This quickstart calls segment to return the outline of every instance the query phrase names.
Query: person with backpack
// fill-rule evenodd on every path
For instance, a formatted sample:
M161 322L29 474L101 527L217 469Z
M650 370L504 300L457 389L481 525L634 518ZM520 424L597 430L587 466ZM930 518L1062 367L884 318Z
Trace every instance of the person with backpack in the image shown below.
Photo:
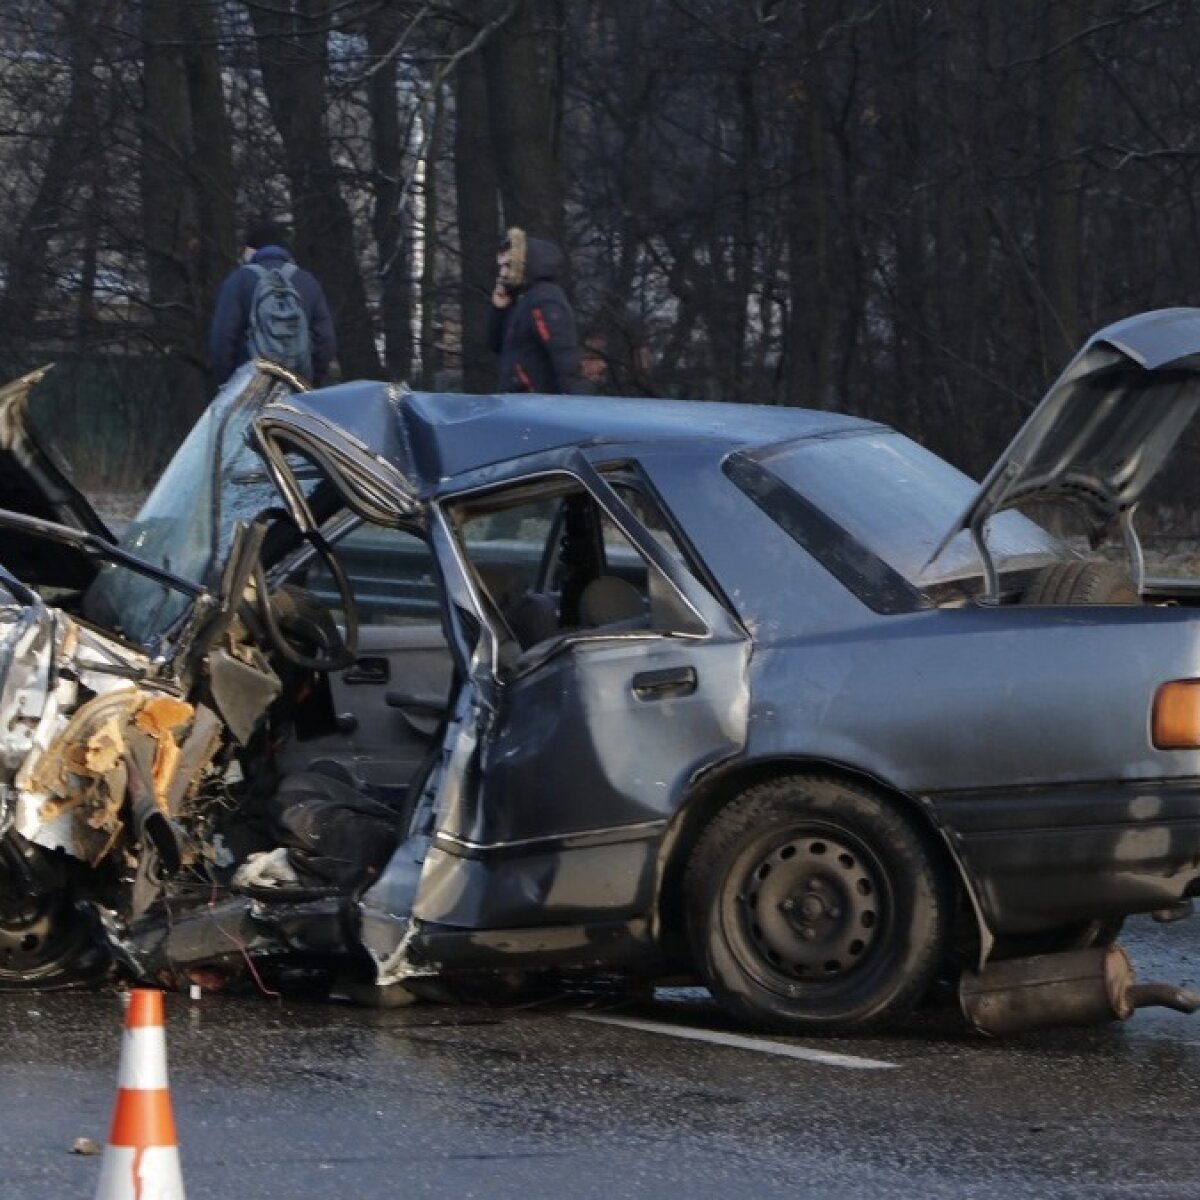
M318 386L325 381L337 351L334 324L324 292L316 277L296 264L287 248L287 233L275 221L253 225L246 233L242 265L225 278L219 291L209 338L210 365L219 386L241 365L254 357L276 362Z

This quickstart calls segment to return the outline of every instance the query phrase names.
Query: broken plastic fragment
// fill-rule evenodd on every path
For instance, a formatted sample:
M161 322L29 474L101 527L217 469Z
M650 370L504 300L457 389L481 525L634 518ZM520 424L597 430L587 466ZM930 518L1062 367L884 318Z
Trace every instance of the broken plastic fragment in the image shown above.
M169 734L164 734L159 742L152 767L154 799L159 809L165 813L169 811L168 802L168 795L180 758L180 748Z
M82 753L83 765L87 771L95 775L103 775L112 770L120 760L126 749L118 721L115 716L105 721L88 739ZM63 755L74 765L79 762L78 754Z
M136 715L135 723L139 729L156 737L160 737L190 722L194 712L193 705L169 696L160 696L147 701Z

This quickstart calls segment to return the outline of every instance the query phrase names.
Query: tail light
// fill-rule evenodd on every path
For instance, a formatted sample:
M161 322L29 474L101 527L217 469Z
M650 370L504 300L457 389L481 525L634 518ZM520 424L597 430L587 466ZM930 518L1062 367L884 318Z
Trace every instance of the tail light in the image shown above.
M1161 749L1200 749L1200 679L1170 681L1160 686L1154 698L1151 723L1152 740L1155 747Z

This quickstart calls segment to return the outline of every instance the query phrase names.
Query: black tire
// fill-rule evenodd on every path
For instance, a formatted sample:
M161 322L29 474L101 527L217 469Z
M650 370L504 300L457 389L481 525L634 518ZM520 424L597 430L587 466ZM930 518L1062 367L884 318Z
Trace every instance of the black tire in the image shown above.
M1091 561L1052 564L1038 572L1019 599L1022 604L1037 605L1111 604L1131 605L1140 603L1141 599L1129 573L1119 564Z
M826 778L792 777L756 785L719 812L703 833L690 858L683 885L689 938L696 969L722 1006L749 1025L794 1034L835 1033L882 1024L912 1009L932 984L945 953L952 907L946 881L919 831L900 811L866 788Z
M10 829L0 840L0 992L27 990L51 990L92 985L107 973L110 960L91 921L73 901L68 865L64 857L32 844Z
M43 991L92 986L107 974L109 963L108 955L96 944L90 925L75 908L46 898L16 899L8 896L0 909L0 992L35 990Z

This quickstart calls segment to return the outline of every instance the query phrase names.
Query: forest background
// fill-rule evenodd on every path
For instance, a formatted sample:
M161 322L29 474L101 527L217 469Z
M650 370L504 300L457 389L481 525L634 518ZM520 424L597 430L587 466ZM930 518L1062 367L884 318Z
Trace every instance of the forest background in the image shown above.
M401 379L420 389L491 391L496 369L483 335L499 235L511 223L564 244L581 328L609 392L836 408L893 424L976 476L983 472L1089 332L1132 311L1200 301L1200 6L1188 0L147 0L0 0L0 365L7 375L52 360L50 419L84 486L139 488L150 482L213 391L203 350L216 287L236 262L246 222L269 213L289 221L297 258L323 279L338 324L341 376ZM1200 501L1193 444L1175 493L1178 521Z

